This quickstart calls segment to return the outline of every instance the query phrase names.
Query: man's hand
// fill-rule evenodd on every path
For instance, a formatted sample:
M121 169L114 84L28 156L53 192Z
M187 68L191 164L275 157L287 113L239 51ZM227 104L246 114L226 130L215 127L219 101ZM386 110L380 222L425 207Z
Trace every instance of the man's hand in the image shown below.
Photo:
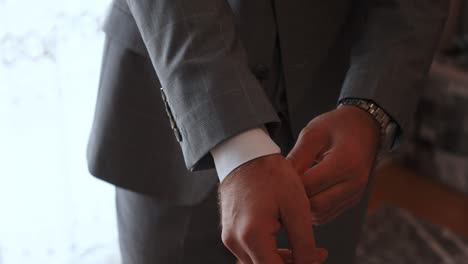
M300 177L288 161L279 154L273 154L252 160L240 166L231 172L219 187L222 230L222 238L225 245L238 259L241 263L250 264L276 264L283 263L283 254L277 250L275 235L280 228L281 224L286 228L292 249L293 258L295 263L300 264L321 263L327 255L323 250L316 249L312 230L308 200Z
M328 222L359 202L365 190L374 162L378 148L380 135L379 125L370 114L354 106L344 105L337 109L321 115L314 119L302 130L297 142L287 158L292 162L297 171L302 177L311 208L313 223L322 224Z

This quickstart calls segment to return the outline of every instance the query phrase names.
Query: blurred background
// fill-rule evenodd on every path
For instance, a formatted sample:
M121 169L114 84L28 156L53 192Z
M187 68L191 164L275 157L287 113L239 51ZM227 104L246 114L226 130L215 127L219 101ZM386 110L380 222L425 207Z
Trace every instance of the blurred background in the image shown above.
M93 114L104 36L100 29L109 0L47 0L37 1L15 0L0 0L0 264L118 263L113 188L88 175L85 158L85 150Z
M407 134L399 149L392 154L389 159L383 161L377 166L370 200L367 221L364 227L363 236L357 251L358 263L444 263L463 264L468 263L468 79L468 2L464 0L451 0L450 14L440 44L439 51L436 55L427 79L423 86L423 93L414 116L411 130Z
M109 0L44 0L40 1L12 0L0 0L0 264L75 264L119 264L113 187L91 177L87 170L85 156L86 143L93 115L104 36L100 29ZM359 263L468 263L468 32L468 4L463 0L451 0L451 15L437 55L427 81L424 85L424 92L413 120L413 127L399 150L377 167L368 215L362 240L357 252Z

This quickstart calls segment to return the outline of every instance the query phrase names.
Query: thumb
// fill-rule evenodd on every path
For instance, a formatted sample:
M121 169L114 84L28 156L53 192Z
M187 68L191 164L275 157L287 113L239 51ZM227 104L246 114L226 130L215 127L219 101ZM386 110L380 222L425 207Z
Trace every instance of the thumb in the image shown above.
M293 167L299 175L303 175L305 171L314 165L326 149L329 144L328 139L325 133L320 130L312 130L307 128L302 130L296 143L286 158L290 161Z

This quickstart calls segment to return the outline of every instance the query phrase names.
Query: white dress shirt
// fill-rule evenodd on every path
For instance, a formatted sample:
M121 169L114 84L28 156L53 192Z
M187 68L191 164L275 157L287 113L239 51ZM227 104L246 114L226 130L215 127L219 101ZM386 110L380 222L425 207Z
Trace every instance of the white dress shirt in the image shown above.
M262 128L256 128L245 131L228 139L216 146L210 151L213 157L215 165L220 182L233 170L239 166L253 159L264 156L281 152L277 144L275 144L266 131L264 127Z

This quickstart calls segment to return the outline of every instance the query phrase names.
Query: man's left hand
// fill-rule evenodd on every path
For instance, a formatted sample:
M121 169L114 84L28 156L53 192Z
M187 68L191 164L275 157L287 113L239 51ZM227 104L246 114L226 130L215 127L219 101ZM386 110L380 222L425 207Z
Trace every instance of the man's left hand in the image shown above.
M310 202L313 224L322 224L328 222L359 202L366 188L369 176L372 171L378 148L380 137L380 127L376 120L368 113L354 106L348 105L343 105L334 110L323 114L312 120L301 132L296 144L287 157L301 176Z

